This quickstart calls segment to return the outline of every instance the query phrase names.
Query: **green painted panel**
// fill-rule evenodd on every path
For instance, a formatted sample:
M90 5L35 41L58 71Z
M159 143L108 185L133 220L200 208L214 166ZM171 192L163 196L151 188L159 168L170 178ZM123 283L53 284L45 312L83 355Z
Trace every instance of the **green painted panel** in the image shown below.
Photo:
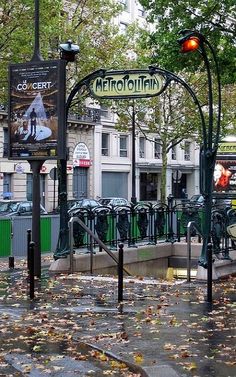
M0 257L10 256L11 254L11 220L9 219L1 219L0 222Z
M202 230L202 226L204 219L204 211L201 207L200 209L193 208L191 212L191 208L189 211L178 211L177 213L177 217L180 221L180 234L186 234L187 226L188 222L193 221L195 221L200 227Z
M51 218L47 217L41 217L40 222L41 230L40 228L41 238L41 251L42 253L47 252L51 252Z
M108 221L108 230L106 236L106 240L107 242L111 242L111 241L115 240L116 235L115 222L115 217L110 214L107 215Z

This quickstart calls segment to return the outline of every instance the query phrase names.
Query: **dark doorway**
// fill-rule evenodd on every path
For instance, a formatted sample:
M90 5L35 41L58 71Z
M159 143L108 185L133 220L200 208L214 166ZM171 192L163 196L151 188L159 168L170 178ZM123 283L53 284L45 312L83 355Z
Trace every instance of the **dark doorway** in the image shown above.
M176 198L183 198L182 195L184 189L186 193L187 192L186 188L187 182L187 175L182 173L181 174L174 172L176 173L172 174L172 195Z
M156 201L157 199L157 190L158 178L158 174L156 173L140 173L140 200L149 201Z
M86 198L87 198L88 193L87 190L87 176L88 168L76 167L75 166L73 173L73 197L77 199Z

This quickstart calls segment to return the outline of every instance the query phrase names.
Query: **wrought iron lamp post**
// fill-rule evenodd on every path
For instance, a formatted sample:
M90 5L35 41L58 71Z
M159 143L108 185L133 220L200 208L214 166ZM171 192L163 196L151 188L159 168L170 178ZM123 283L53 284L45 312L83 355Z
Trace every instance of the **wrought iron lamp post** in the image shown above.
M54 254L55 259L67 257L70 248L69 245L69 229L68 222L67 193L67 159L62 159L58 161L58 192L59 196L60 216L60 224L59 237L56 250ZM75 57L79 52L79 46L74 44L69 40L64 44L60 44L61 58L62 59L66 60L66 63L75 61ZM66 126L67 126L69 107L67 101L65 105L66 109Z
M214 49L205 36L197 31L189 30L184 30L179 33L183 36L178 41L181 46L181 52L185 53L197 50L202 56L206 68L208 87L208 111L207 118L205 115L202 124L202 145L200 155L200 191L204 198L204 208L205 210L203 226L203 243L202 252L199 261L199 265L208 269L208 301L212 300L211 294L212 274L212 257L211 234L211 220L212 200L213 176L220 131L221 113L221 87L218 63ZM217 82L217 102L214 101L213 86L213 69L215 70ZM208 53L209 51L213 59L214 65L213 67L208 57Z
M136 166L136 159L135 142L135 138L136 140L135 133L135 104L133 99L132 108L132 169L132 193L131 202L134 206L135 205L137 201L136 194L136 179L135 174Z

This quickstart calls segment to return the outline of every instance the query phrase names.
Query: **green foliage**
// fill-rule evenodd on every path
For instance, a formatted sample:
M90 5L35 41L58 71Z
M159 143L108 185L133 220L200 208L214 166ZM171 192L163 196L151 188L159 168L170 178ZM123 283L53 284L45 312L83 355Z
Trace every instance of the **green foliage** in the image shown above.
M127 35L123 35L118 32L118 27L112 21L115 16L122 10L122 7L111 0L73 0L69 1L55 0L39 0L39 14L40 18L39 22L40 50L41 54L44 59L59 59L59 53L58 47L60 43L64 43L69 39L80 46L80 52L77 56L76 63L68 65L68 80L72 84L78 81L89 73L99 68L121 68L131 66L136 63L127 57L127 51L133 47L134 36L137 31L136 25L131 25L127 31ZM0 102L6 102L7 94L7 73L9 63L19 63L30 61L33 55L34 49L34 0L1 0L0 13ZM69 91L71 85L67 85Z
M198 30L207 38L214 48L218 57L223 83L234 83L236 79L235 62L236 64L236 47L235 43L236 31L236 6L234 0L228 0L220 1L216 0L196 2L195 0L140 0L140 2L148 11L149 17L149 21L155 25L155 30L151 33L145 32L143 35L144 43L148 44L153 54L152 58L153 62L166 69L176 72L182 71L184 69L194 72L197 68L201 68L201 57L197 53L190 56L179 53L179 46L177 42L179 30L187 29Z
M34 49L34 0L1 0L0 9L0 84L0 102L6 102L7 92L8 87L7 83L8 73L8 65L11 63L20 63L30 61L33 55ZM57 0L42 0L40 3L40 20L44 20L40 24L40 44L44 57L47 58L50 47L50 40L53 35L57 35L55 31L60 19L61 1Z
M144 60L147 65L151 63L176 73L180 75L188 73L192 73L192 77L186 80L194 90L203 109L206 122L208 125L208 117L207 113L208 107L208 81L206 73L206 69L202 57L197 51L190 54L181 54L178 40L180 30L187 29L196 30L202 33L210 43L214 50L218 61L222 85L222 112L220 137L224 137L226 134L234 132L235 128L235 112L232 99L236 96L235 90L236 74L235 66L236 62L236 6L234 0L227 0L220 2L215 0L207 1L202 1L197 3L193 0L181 0L177 1L171 0L140 0L141 4L148 10L148 20L156 26L151 33L145 30L142 34L141 41L143 46L149 46L151 52ZM215 72L215 64L210 50L206 47L207 55L209 59L212 70L213 78L213 96L214 110L218 109L218 101ZM216 120L214 118L213 135L216 128ZM214 116L216 117L216 110Z

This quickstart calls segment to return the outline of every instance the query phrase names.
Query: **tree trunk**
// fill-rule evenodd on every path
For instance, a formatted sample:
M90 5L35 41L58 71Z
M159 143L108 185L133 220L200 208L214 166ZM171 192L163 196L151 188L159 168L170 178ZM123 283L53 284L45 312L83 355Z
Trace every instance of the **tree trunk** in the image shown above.
M161 179L160 194L161 204L165 204L166 202L166 182L167 164L167 149L165 145L162 145L162 164Z

